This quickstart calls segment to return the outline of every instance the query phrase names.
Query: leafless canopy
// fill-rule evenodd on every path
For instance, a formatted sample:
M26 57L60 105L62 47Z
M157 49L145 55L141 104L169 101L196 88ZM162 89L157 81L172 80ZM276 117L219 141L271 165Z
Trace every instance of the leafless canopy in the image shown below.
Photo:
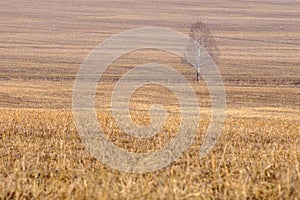
M219 54L218 50L216 46L216 43L209 29L203 22L200 21L191 25L190 30L189 36L193 39L201 46L207 51L216 64L217 64L219 60L218 58ZM193 45L189 45L187 49L186 56L191 58L195 61L197 69L197 81L199 80L200 70L200 57L201 53L200 48L201 47Z

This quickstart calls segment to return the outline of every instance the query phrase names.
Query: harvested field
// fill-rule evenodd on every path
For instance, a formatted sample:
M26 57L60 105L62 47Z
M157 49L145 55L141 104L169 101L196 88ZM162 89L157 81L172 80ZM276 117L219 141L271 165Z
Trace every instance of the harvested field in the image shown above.
M0 2L0 199L300 199L300 38L300 4L298 0L287 0L259 1L251 0L223 1L181 0L129 1L79 0L69 1L9 0ZM199 159L199 149L204 139L211 115L211 102L206 83L202 80L196 82L194 69L185 61L172 53L151 49L138 50L124 55L110 65L99 82L96 94L96 104L98 120L108 138L117 146L131 152L153 152L162 148L175 136L180 126L178 111L179 107L177 99L170 91L156 85L147 85L134 93L130 106L133 121L142 126L150 123L148 112L150 105L157 103L164 105L169 115L163 128L156 136L146 139L137 139L119 130L111 112L111 98L116 82L129 70L138 65L149 63L160 63L173 67L184 75L196 92L201 112L200 124L194 142L182 156L168 167L153 172L141 174L126 173L111 169L95 159L85 147L76 130L72 113L72 93L77 71L88 54L100 43L113 35L129 29L154 26L168 28L188 34L191 24L201 20L207 25L215 39L220 54L218 65L226 89L227 116L222 134L212 152L205 158Z

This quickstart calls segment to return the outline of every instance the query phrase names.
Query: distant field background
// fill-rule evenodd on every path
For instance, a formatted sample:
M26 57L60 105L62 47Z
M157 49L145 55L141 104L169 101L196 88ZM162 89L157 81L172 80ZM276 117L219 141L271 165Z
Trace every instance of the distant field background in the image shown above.
M63 1L6 0L0 2L0 183L0 198L68 198L137 199L175 199L240 198L273 199L300 198L300 16L300 2L296 0L280 0L266 1L244 0L204 1L200 0L122 1L85 0ZM220 54L218 66L224 82L227 95L227 118L224 131L216 148L209 157L199 160L198 153L209 120L210 100L204 81L195 82L195 70L179 58L169 53L150 50L136 51L123 56L111 65L102 78L97 93L98 117L108 136L116 145L136 152L151 151L161 148L175 134L178 127L178 115L170 116L166 125L159 135L146 141L133 141L117 129L110 113L110 99L113 86L120 76L132 67L149 62L157 62L170 65L182 72L196 89L203 116L195 143L176 163L162 170L142 175L121 173L110 169L95 160L82 145L76 132L71 113L71 102L73 86L77 71L86 57L100 42L113 35L130 29L148 26L165 27L188 34L190 25L200 20L207 25L215 39ZM142 125L150 122L145 108L139 102L150 103L157 102L166 105L167 109L177 109L177 100L164 88L146 87L135 94L131 105L134 120Z

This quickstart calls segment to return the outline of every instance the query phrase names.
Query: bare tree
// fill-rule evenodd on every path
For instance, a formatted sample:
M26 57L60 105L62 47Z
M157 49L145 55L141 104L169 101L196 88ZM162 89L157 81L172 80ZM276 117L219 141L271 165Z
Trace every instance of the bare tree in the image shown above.
M214 38L212 36L210 31L207 27L203 22L200 21L191 25L190 30L189 36L194 40L195 40L197 44L193 43L188 46L185 57L189 57L193 60L196 65L197 77L197 81L199 81L200 72L200 68L201 48L202 46L208 53L214 61L216 63L218 63L218 55L219 55Z

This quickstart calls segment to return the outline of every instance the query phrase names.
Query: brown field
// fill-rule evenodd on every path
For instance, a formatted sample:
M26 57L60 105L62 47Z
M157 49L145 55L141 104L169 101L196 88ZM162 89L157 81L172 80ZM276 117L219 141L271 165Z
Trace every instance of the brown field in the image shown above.
M285 0L262 1L249 0L223 1L181 0L129 1L79 0L69 1L10 0L0 1L0 199L300 199L300 11L300 4L298 0ZM151 152L162 148L178 132L178 112L169 115L163 129L155 136L145 140L132 138L118 130L110 111L110 99L115 82L127 71L136 65L151 62L164 63L180 71L190 82L196 92L201 110L200 126L194 143L175 163L158 171L142 174L123 173L109 168L97 161L85 148L76 130L71 110L73 86L77 71L86 57L100 42L114 34L130 29L147 26L168 27L187 34L191 24L199 20L206 24L215 38L220 54L218 66L223 78L227 95L227 117L222 135L213 151L205 158L199 159L198 155L210 118L210 99L204 81L195 82L195 70L180 58L172 54L155 50L141 50L124 55L110 66L101 79L97 92L98 119L107 136L115 145L132 152ZM133 120L139 124L149 124L148 105L155 103L162 103L170 114L178 109L178 102L171 92L163 88L152 85L139 89L132 97L131 107Z

